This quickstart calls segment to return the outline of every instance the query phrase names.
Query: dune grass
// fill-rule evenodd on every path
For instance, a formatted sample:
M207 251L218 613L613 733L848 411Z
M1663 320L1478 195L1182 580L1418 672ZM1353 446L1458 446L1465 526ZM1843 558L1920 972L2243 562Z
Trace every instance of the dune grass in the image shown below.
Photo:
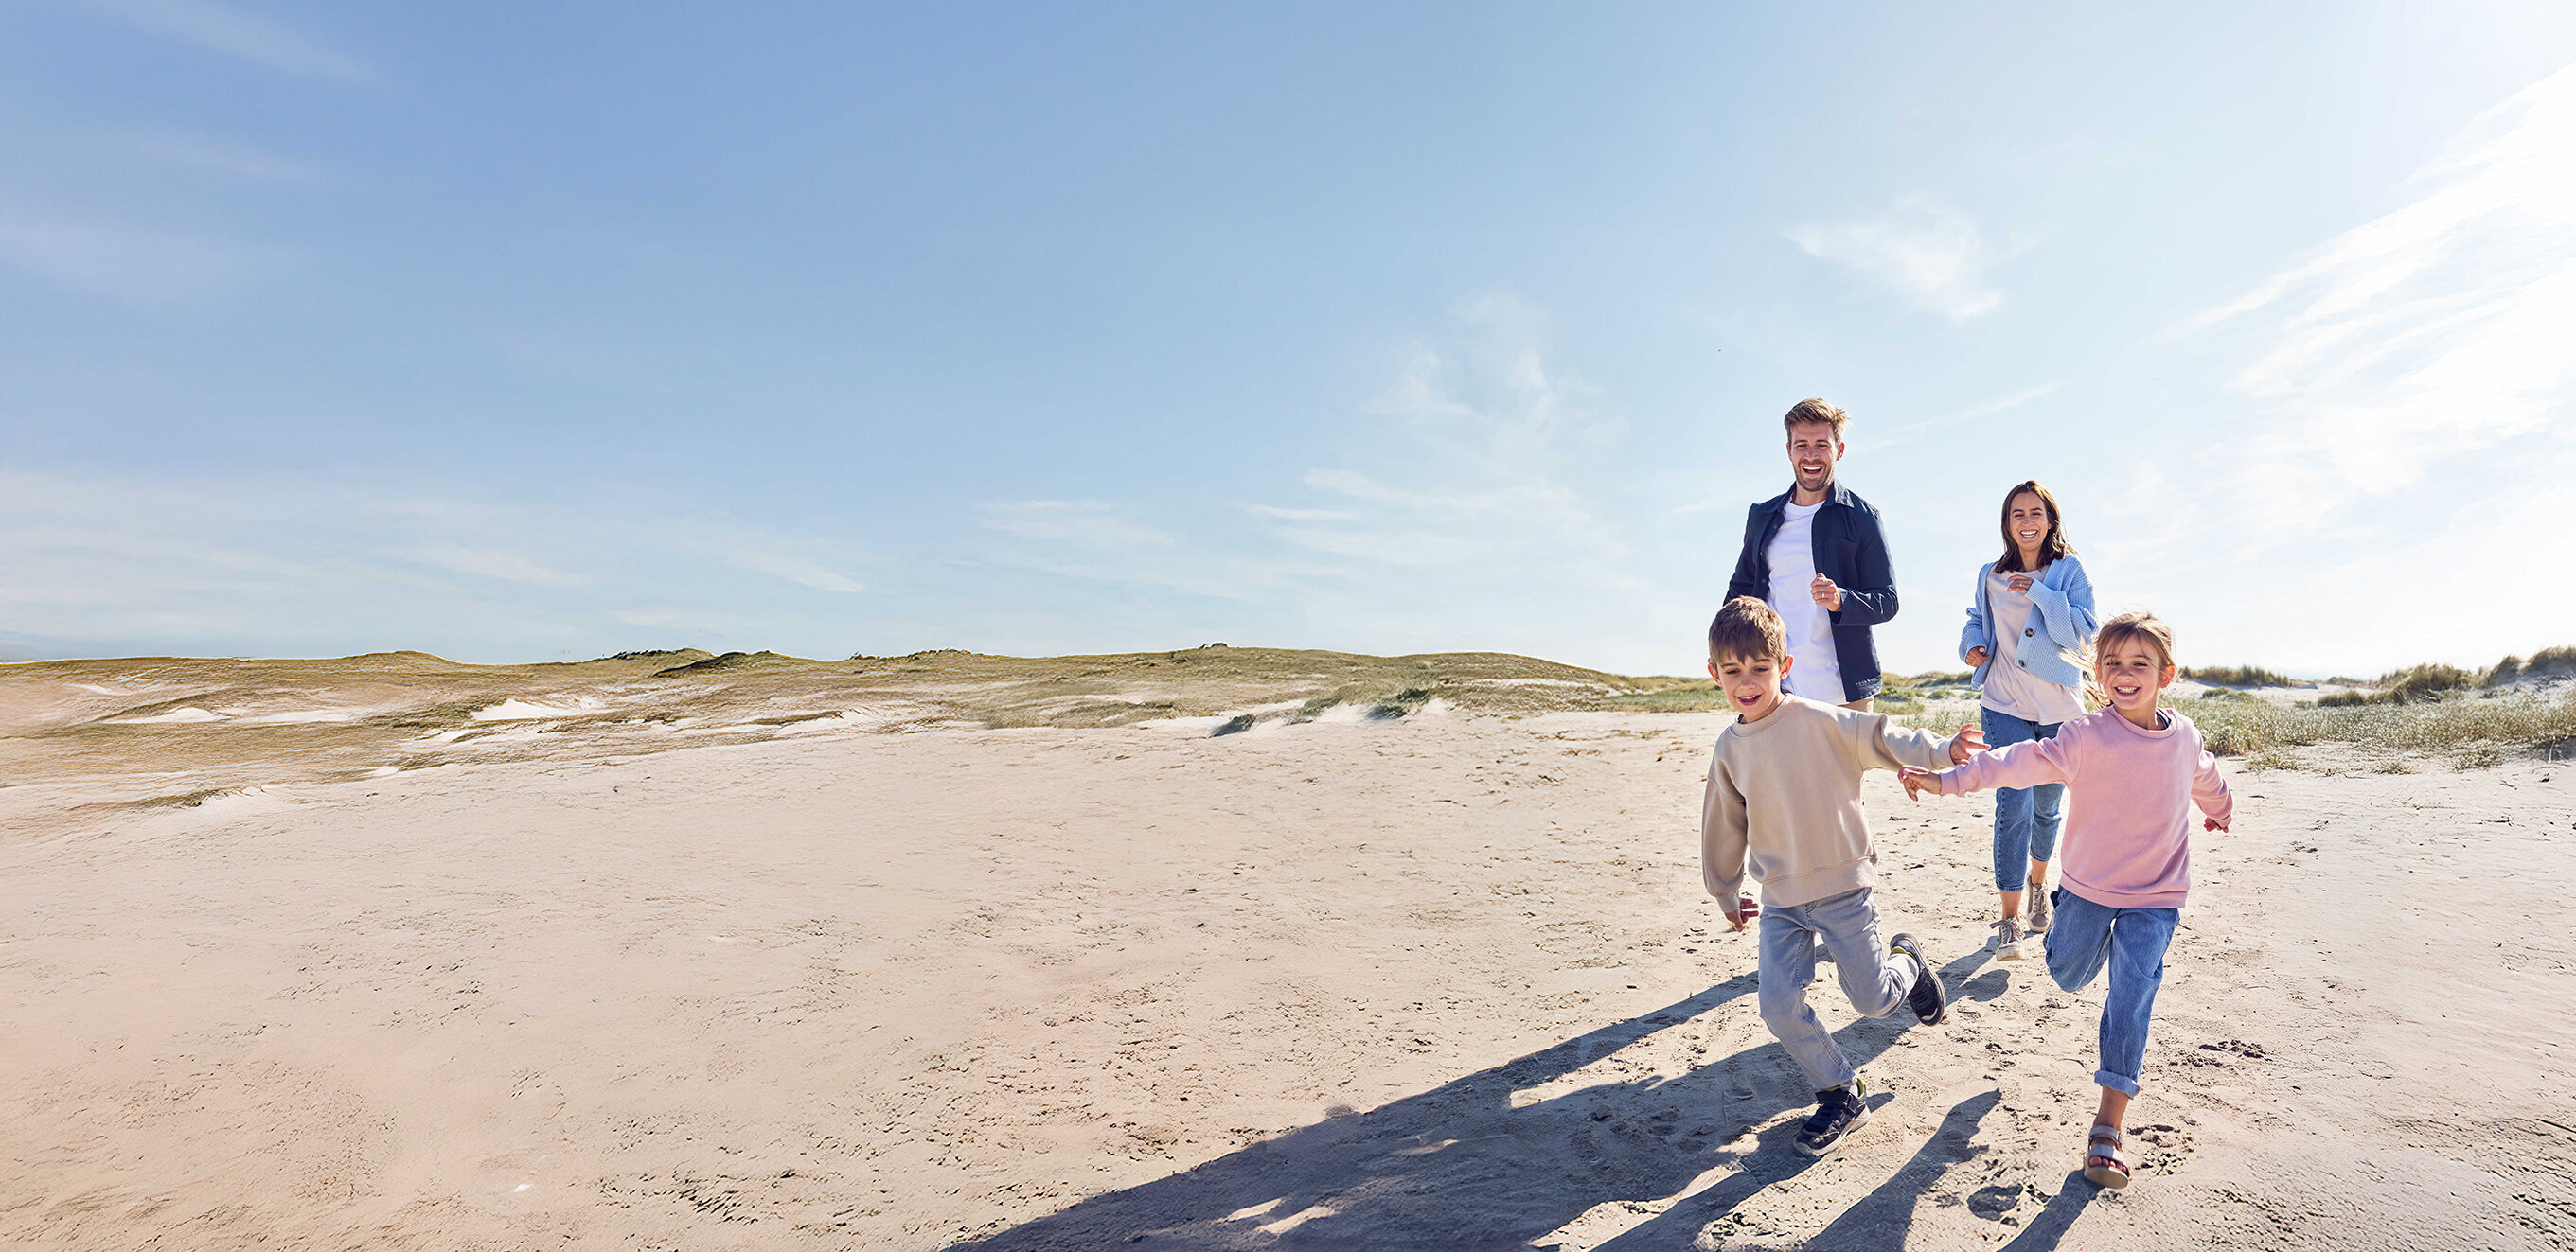
M2536 749L2551 757L2564 757L2576 748L2576 694L2489 694L2460 690L2431 698L2347 705L2285 705L2257 700L2194 701L2186 709L2214 753L2280 760L2292 749L2343 745L2397 761L2409 756L2446 755L2465 765L2491 764L2504 754Z
M2231 667L2209 667L2182 670L2183 676L2205 684L2224 687L2285 687L2305 685L2274 671L2252 666L2235 666Z

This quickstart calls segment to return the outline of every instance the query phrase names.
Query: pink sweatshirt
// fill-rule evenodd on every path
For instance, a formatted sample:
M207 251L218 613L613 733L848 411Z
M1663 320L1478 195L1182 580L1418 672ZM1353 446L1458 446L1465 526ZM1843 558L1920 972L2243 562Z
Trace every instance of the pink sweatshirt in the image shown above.
M2089 901L2114 908L2180 908L2189 888L2189 837L2193 827L2191 805L2223 824L2232 816L2232 795L2193 723L2176 712L2163 709L2166 725L2157 731L2140 728L2111 708L2063 722L2056 737L2009 745L1938 774L1942 795L2000 787L2025 788L2054 782L2069 786L2069 800L2060 858L2060 880L2066 888Z

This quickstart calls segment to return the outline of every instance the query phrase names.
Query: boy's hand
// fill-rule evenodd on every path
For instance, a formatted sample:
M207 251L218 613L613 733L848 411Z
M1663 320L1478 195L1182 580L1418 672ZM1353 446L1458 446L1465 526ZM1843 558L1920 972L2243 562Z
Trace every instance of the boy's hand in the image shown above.
M1760 910L1758 904L1749 896L1741 896L1738 901L1736 909L1726 910L1725 915L1734 933L1740 933L1744 931L1748 923L1758 918Z
M1932 772L1905 766L1900 771L1900 780L1905 788L1910 800L1919 801L1922 793L1928 792L1937 798L1942 794L1937 775Z
M2209 831L2215 831L2224 832L2229 830L2229 823L2204 816L2204 830Z
M1975 726L1966 726L1956 733L1949 742L1949 754L1953 765L1965 765L1973 754L1985 748L1981 729Z

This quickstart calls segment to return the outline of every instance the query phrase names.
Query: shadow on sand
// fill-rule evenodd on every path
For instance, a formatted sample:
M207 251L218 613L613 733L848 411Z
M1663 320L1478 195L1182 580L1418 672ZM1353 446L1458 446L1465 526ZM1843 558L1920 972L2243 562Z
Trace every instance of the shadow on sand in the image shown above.
M1702 1228L1812 1164L1792 1150L1797 1120L1766 1129L1750 1152L1726 1151L1747 1129L1812 1102L1813 1094L1779 1048L1766 1042L1675 1078L1605 1083L1516 1107L1512 1095L1571 1073L1596 1059L1754 992L1755 976L1748 972L1673 1004L1373 1110L1306 1126L1175 1175L1086 1200L1058 1212L957 1245L951 1252L1018 1252L1125 1247L1213 1250L1275 1247L1469 1250L1548 1247L1545 1237L1605 1202L1635 1204L1642 1222L1601 1245L1605 1252L1689 1247ZM1976 1124L2000 1097L1987 1091L1952 1107L1937 1133L1886 1183L1842 1214L1811 1248L1901 1249L1918 1199L1969 1152ZM1856 1064L1868 1064L1894 1046L1912 1020L1900 1007L1895 1019L1856 1020L1836 1035ZM1992 1000L2004 979L1972 977L1987 955L1981 951L1943 968L1958 1000ZM2081 1206L2053 1204L2014 1247L2052 1247ZM1714 1170L1720 1176L1675 1203L1671 1199Z

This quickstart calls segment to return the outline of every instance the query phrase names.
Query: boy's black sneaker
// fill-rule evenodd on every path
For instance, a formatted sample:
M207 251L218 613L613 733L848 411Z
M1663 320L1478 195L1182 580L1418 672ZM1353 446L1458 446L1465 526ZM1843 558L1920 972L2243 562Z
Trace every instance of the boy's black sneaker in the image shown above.
M1812 1158L1825 1156L1833 1150L1850 1130L1866 1122L1869 1116L1864 1082L1857 1074L1849 1083L1819 1092L1817 1109L1802 1125L1795 1142L1797 1152Z
M1923 1025L1939 1025L1946 1017L1947 995L1938 975L1921 953L1917 942L1910 934L1898 933L1890 942L1890 951L1911 956L1918 965L1918 977L1907 996L1907 1002Z

